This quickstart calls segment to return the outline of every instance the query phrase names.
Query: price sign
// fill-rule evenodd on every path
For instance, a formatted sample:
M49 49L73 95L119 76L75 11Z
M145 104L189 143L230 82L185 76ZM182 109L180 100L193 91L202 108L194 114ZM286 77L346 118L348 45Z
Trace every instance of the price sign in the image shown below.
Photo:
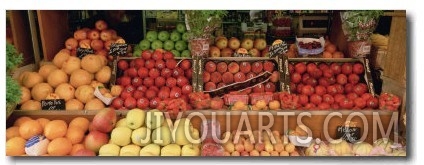
M338 126L337 129L336 134L336 138L341 138L347 141L347 142L354 143L358 141L361 137L360 132L360 128L358 127L354 127Z
M64 99L51 99L47 100L41 100L42 111L43 110L65 110L66 108L66 103Z
M280 40L279 42L274 42L269 48L269 57L271 58L275 57L279 55L285 54L288 50L287 48L287 44L283 41Z
M125 55L127 54L128 44L122 43L112 43L110 47L109 54L113 56Z
M79 48L81 47L77 48L77 56L81 59L88 54L94 54L94 50L93 49L83 48Z

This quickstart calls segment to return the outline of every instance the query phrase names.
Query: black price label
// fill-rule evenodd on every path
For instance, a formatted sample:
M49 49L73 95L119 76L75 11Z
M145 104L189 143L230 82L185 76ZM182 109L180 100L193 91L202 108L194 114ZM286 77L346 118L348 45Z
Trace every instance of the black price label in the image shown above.
M269 47L269 57L271 58L275 57L279 55L285 54L287 51L287 44L284 42L276 44L275 44Z
M65 110L66 108L66 103L64 99L52 99L48 100L41 100L42 111L43 110Z
M233 57L252 57L252 55L251 54L239 53L238 54L237 52L233 54Z
M347 142L354 143L358 141L361 137L360 132L360 128L358 127L354 127L338 126L337 129L336 134L336 138L341 138L347 141Z
M128 44L116 43L112 43L110 47L109 54L110 55L114 56L125 55L127 54Z
M364 58L364 63L365 67L364 65L365 71L365 78L369 91L373 97L374 96L375 96L374 86L371 73L370 63L368 58Z
M94 54L94 50L92 49L82 48L78 47L80 48L77 48L77 56L81 59L88 54Z

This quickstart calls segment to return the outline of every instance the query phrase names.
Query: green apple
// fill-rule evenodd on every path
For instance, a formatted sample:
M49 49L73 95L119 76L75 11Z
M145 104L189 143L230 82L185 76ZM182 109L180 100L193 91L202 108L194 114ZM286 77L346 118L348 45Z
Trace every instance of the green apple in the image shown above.
M114 128L111 133L111 139L112 143L117 145L120 146L125 146L131 143L131 139L132 131L130 128L126 127L116 127L118 128Z
M156 109L155 109L147 112L146 123L146 127L152 129L152 130L157 128L161 126L165 119L163 112L160 111Z
M142 50L135 50L132 55L132 57L140 57L142 52Z
M106 144L102 146L101 147L99 151L99 155L97 156L119 156L120 151L121 147L115 144Z
M181 55L179 51L174 49L175 50L171 50L171 51L175 58L176 57L180 57Z
M143 147L140 151L139 155L142 156L160 156L161 147L159 145L152 143L153 144L149 144Z
M181 40L181 34L179 32L175 31L173 31L170 35L170 40L171 40L175 42Z
M176 41L174 45L175 49L179 51L183 51L183 50L187 49L187 42L185 41L180 40Z
M152 133L152 142L161 146L164 146L170 144L172 141L172 133L169 127L165 126L161 126L161 127L155 129Z
M196 146L192 144L186 144L188 145L184 145L181 150L181 156L200 156L200 151L199 147Z
M160 31L158 34L158 39L162 41L165 41L169 39L170 35L171 34L167 31Z
M159 40L153 40L155 41L151 42L151 48L154 50L163 48L163 42Z
M171 144L167 145L163 147L162 146L161 152L161 156L181 156L181 149L180 145L176 144Z
M173 49L174 49L174 41L170 40L166 40L166 42L165 40L163 45L164 49L169 51Z
M180 33L182 33L186 32L186 27L184 23L177 23L176 27L176 31Z
M126 118L123 118L119 120L118 121L115 126L115 128L118 127L127 127L127 125Z
M126 116L126 118L127 126L132 129L136 129L139 128L144 125L145 120L146 112L140 109L137 108L129 110Z
M145 146L151 143L151 129L150 129L146 127L141 127L132 131L131 139L132 143L141 146Z
M134 144L130 144L130 145L123 146L120 151L119 157L120 156L139 156L139 151L140 153L141 147L139 146Z
M181 53L181 57L191 57L191 52L188 50L183 50Z
M193 140L192 133L194 128L191 123L187 118L180 118L182 119L177 119L174 123L173 138L174 142L179 145L184 145L192 143L194 139Z
M145 50L150 49L151 42L149 40L145 39L143 40L141 40L137 46L141 49L139 50Z
M157 31L149 31L146 33L146 37L145 37L148 41L152 42L156 40L157 40L158 35Z
M189 36L187 32L183 33L182 32L182 37L181 37L183 41L188 41Z

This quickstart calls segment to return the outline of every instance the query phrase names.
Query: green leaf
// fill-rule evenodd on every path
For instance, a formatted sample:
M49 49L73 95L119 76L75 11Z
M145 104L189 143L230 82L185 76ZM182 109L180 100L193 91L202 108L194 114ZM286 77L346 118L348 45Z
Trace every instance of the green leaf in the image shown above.
M21 92L20 86L17 81L12 78L11 76L7 75L6 78L6 102L9 103L16 103L16 104L20 102Z
M9 74L17 67L21 64L23 59L22 54L18 53L14 45L7 43L6 44L6 72Z

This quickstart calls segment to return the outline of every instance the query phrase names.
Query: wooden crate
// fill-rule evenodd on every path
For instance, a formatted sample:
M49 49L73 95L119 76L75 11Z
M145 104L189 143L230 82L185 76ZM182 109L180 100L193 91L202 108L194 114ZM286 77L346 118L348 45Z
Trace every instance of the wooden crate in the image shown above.
M190 118L193 125L196 129L201 130L202 121L209 119L214 119L220 123L221 130L221 134L226 131L241 130L264 130L267 126L271 130L277 130L281 132L285 132L289 129L294 129L300 121L311 130L313 138L327 139L326 137L336 138L336 130L337 126L342 126L350 115L352 116L351 121L356 122L356 126L361 128L361 135L367 134L365 141L370 143L379 138L383 137L380 131L387 133L389 132L390 138L396 141L395 136L399 122L398 117L400 113L396 112L383 110L370 110L354 111L350 110L330 111L269 111L225 111L204 110L190 111L182 112L184 117ZM98 111L94 110L68 111L15 111L6 122L7 127L12 126L15 120L22 116L28 116L34 119L43 117L52 120L64 120L69 123L74 117L84 117L91 120ZM124 117L128 111L115 111L119 119ZM363 120L358 114L363 114ZM328 125L324 124L328 121Z

